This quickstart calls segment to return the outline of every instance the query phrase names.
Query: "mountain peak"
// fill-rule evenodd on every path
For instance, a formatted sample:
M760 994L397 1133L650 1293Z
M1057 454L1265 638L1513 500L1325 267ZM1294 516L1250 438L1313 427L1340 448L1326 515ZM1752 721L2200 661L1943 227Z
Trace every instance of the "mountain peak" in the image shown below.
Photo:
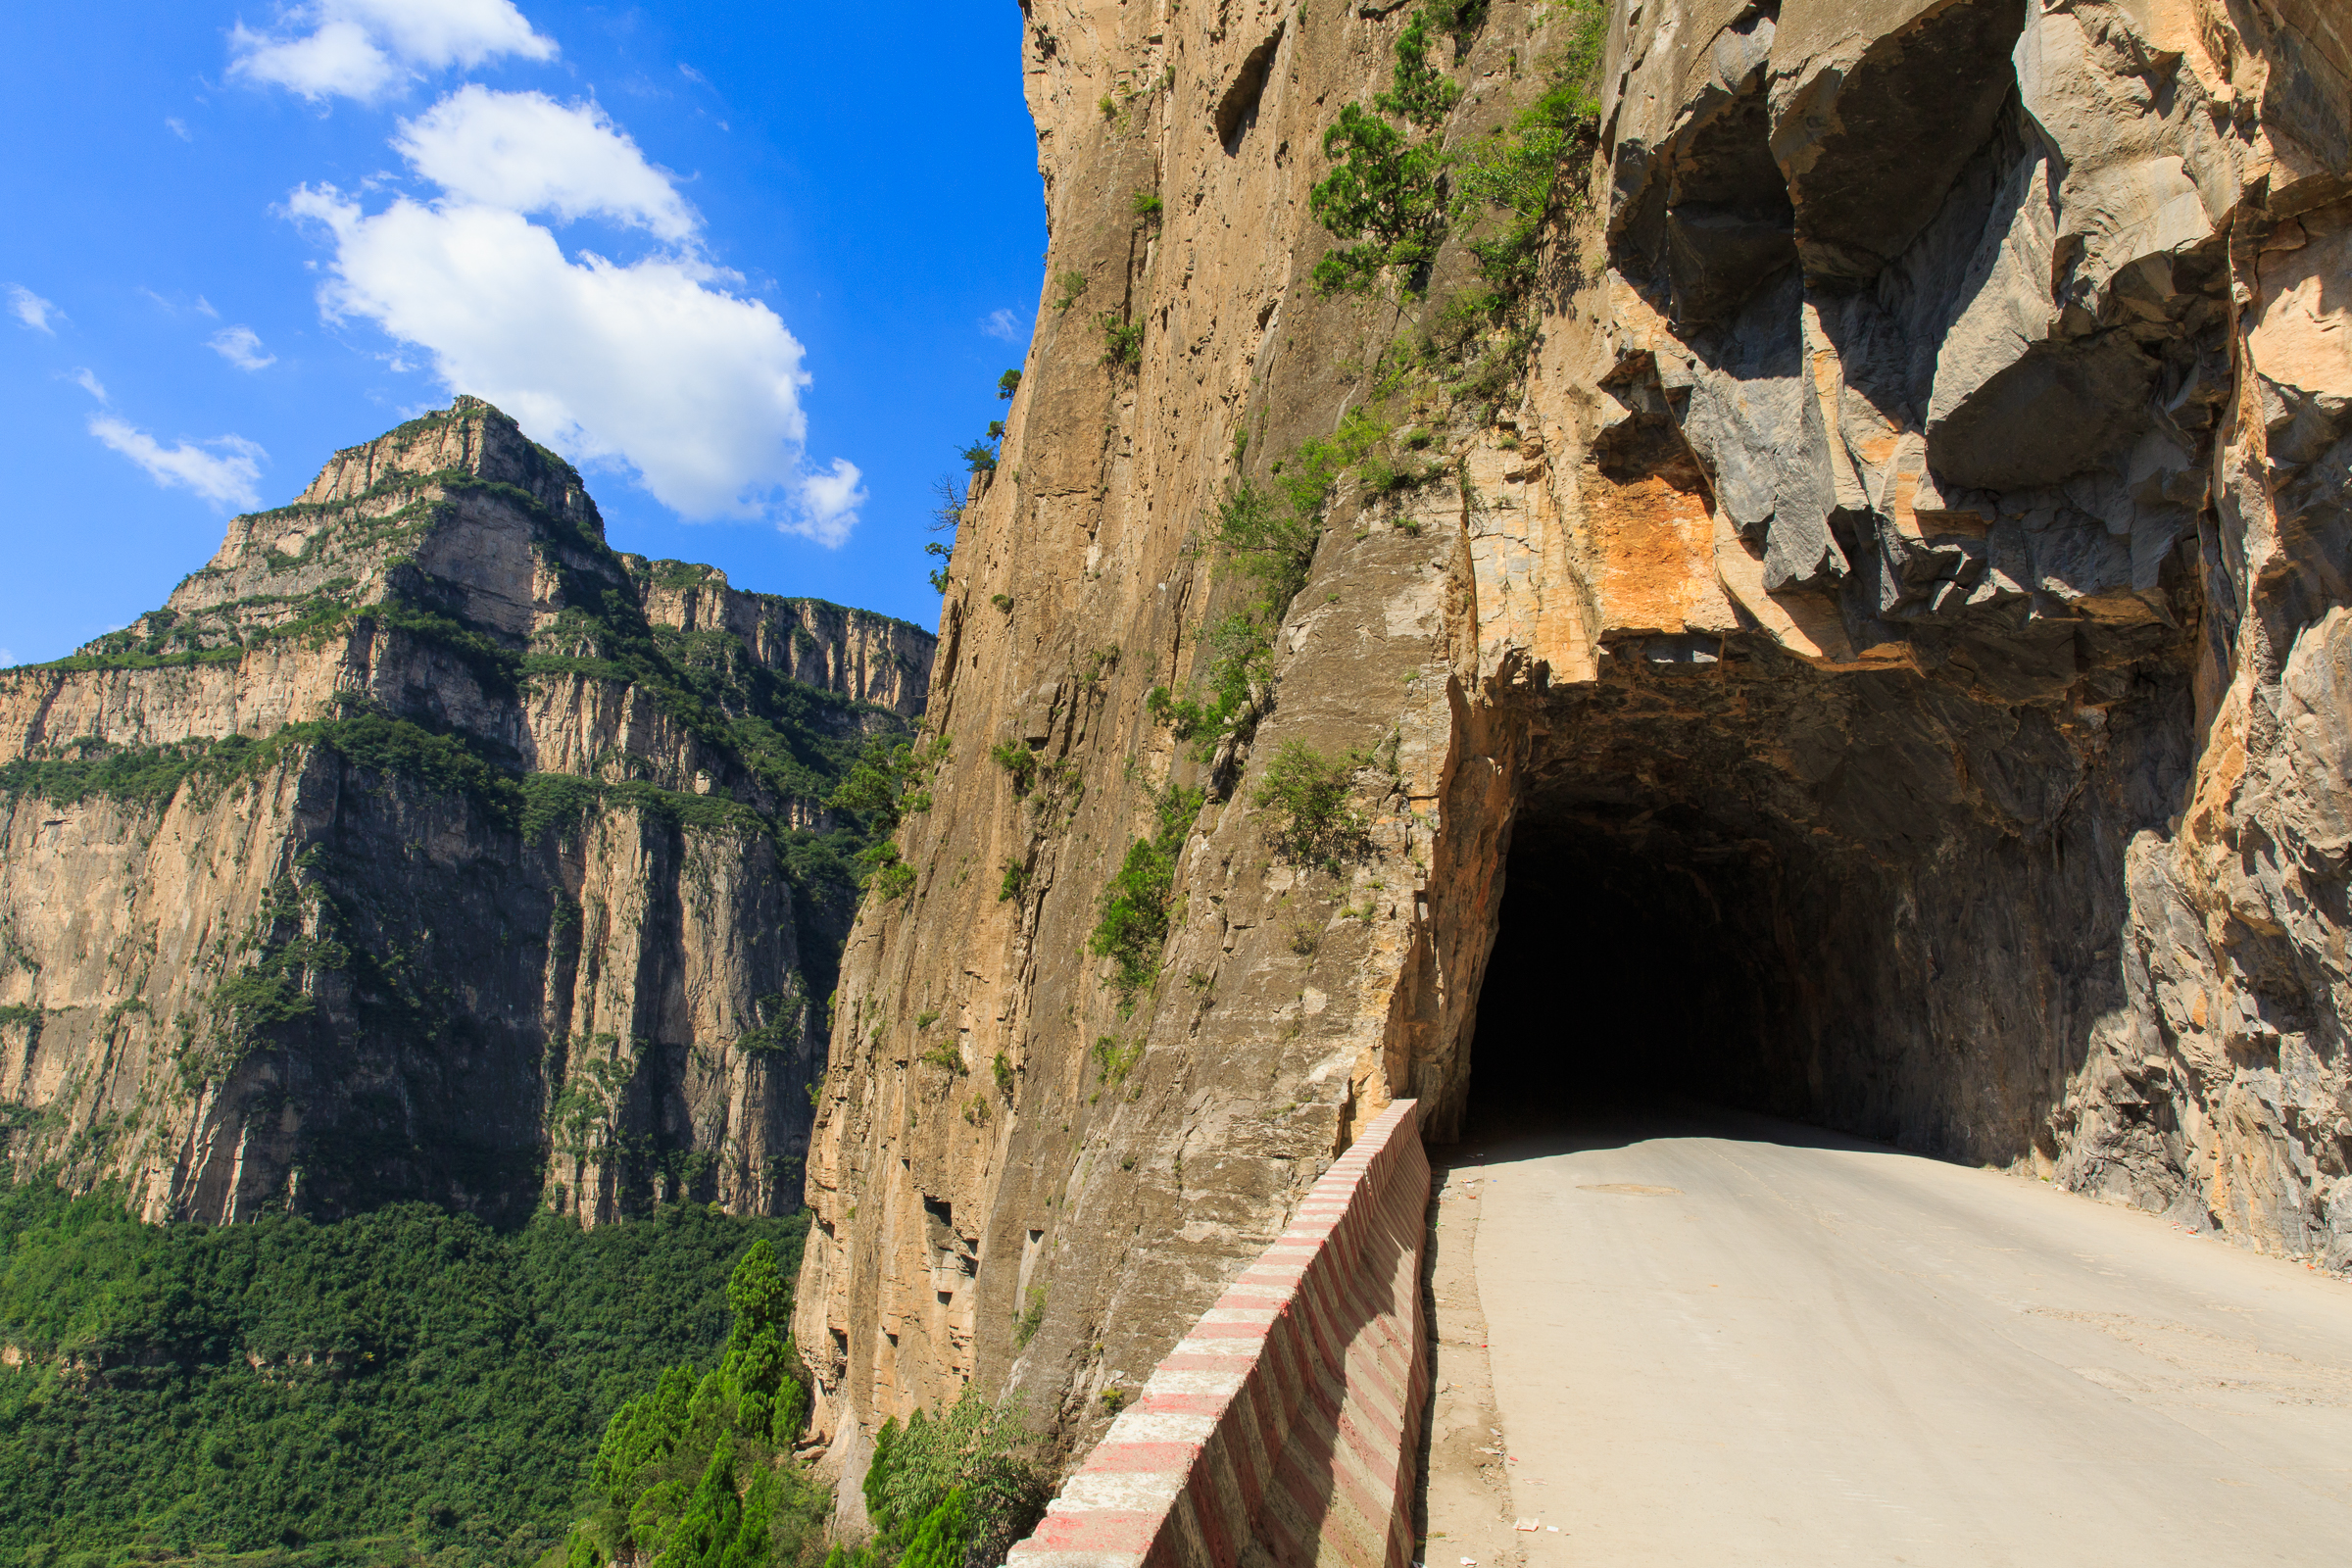
M514 419L485 400L461 393L448 408L423 414L366 443L336 452L293 505L331 505L358 500L404 480L456 472L523 489L551 511L601 538L602 521L576 468L555 452L528 439Z

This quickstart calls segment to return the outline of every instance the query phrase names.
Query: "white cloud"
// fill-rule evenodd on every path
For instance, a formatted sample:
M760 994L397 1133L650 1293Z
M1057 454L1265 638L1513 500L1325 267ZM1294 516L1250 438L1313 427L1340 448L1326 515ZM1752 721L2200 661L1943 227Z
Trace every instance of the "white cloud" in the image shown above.
M184 306L149 287L142 286L137 290L164 312L175 317L188 310L212 318L218 318L219 312L203 296L197 296L192 304Z
M765 515L773 491L797 480L805 424L797 390L807 384L802 348L768 307L709 286L726 275L693 257L662 254L623 266L590 254L570 263L549 231L509 211L451 203L427 206L404 197L374 217L327 186L296 192L291 211L325 224L337 249L321 302L330 317L369 318L394 338L427 349L445 385L483 397L578 459L628 462L657 499L690 518Z
M186 488L218 506L258 507L259 462L268 456L259 445L232 434L198 443L183 441L168 448L149 435L111 416L92 416L88 427L92 435L144 469L159 486Z
M77 368L71 378L101 405L110 402L107 391L93 371L86 368Z
M831 549L844 543L858 520L858 510L869 497L861 483L861 470L846 460L834 459L829 470L808 472L797 481L795 514L778 523L785 531L805 534Z
M26 328L54 336L54 327L49 323L52 315L62 318L64 314L57 306L21 285L11 283L7 290L9 312Z
M311 0L282 10L275 31L256 34L239 23L232 31L230 74L252 81L284 86L315 102L338 95L369 102L404 87L426 72L457 66L469 69L510 54L540 62L556 57L557 44L538 33L510 0Z
M0 646L0 667L14 667L17 662L16 658L12 650Z
M169 130L183 141L192 141L192 136L184 122L175 117L167 117L164 122Z
M402 195L376 214L333 186L302 187L288 201L290 215L320 226L333 248L319 299L328 318L370 320L400 345L423 349L443 385L489 400L576 461L628 466L655 498L689 519L764 519L832 547L847 540L866 496L855 464L807 465L803 348L770 307L735 292L742 279L710 263L696 241L699 215L594 105L565 108L538 94L498 94L468 85L402 126L395 147L443 192L431 201ZM526 212L565 218L597 212L650 230L665 247L625 264L585 252L567 257L549 228L528 220Z
M708 87L710 83L709 78L689 65L681 62L678 69L685 77L697 84Z
M275 356L266 353L259 337L249 326L239 324L222 329L208 339L208 345L237 368L249 371L257 371L277 362Z
M667 242L683 241L699 227L698 214L673 188L668 175L648 163L634 142L593 103L564 107L543 94L495 92L470 83L443 99L418 119L403 122L393 145L419 174L441 186L450 200L569 220L595 214L649 230Z
M981 320L980 329L987 335L1008 342L1016 341L1020 331L1018 319L1010 309L999 309Z

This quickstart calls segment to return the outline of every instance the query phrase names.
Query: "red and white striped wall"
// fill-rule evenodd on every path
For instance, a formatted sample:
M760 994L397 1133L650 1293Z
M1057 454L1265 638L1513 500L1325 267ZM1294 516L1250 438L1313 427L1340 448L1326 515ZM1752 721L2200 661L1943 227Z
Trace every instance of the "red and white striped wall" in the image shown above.
M1410 1568L1418 1446L1429 1378L1419 1286L1429 1177L1412 1100L1385 1109L1305 1197L1291 1224L1176 1346L1063 1489L1035 1533L1011 1549L1006 1568L1235 1568L1244 1562L1292 1568Z

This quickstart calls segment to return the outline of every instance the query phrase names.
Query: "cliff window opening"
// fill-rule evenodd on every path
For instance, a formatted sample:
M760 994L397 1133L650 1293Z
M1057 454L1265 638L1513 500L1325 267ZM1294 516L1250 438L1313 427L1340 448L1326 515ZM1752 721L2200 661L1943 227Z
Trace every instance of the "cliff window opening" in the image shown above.
M1217 104L1214 117L1217 134L1227 156L1238 156L1248 132L1256 122L1257 112L1276 52L1281 44L1284 28L1279 26L1246 58Z
M1667 811L1641 809L1526 820L1516 830L1496 934L1481 994L1472 1057L1466 1132L1473 1138L1535 1130L1590 1115L1617 1115L1687 1100L1787 1109L1785 1049L1794 976L1766 850Z

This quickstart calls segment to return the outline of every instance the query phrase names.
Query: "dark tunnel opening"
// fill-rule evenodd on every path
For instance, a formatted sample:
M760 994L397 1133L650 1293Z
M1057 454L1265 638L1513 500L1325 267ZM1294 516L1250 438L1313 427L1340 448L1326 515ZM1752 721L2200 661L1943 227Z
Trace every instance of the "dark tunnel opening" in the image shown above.
M1701 1102L1785 1114L1801 1112L1808 1097L1808 1054L1796 1046L1789 932L1766 845L1725 839L1698 823L1679 828L1643 811L1635 816L1580 815L1519 825L1509 857L1497 927L1480 994L1464 1132L1475 1139L1554 1127L1564 1120L1618 1116Z

